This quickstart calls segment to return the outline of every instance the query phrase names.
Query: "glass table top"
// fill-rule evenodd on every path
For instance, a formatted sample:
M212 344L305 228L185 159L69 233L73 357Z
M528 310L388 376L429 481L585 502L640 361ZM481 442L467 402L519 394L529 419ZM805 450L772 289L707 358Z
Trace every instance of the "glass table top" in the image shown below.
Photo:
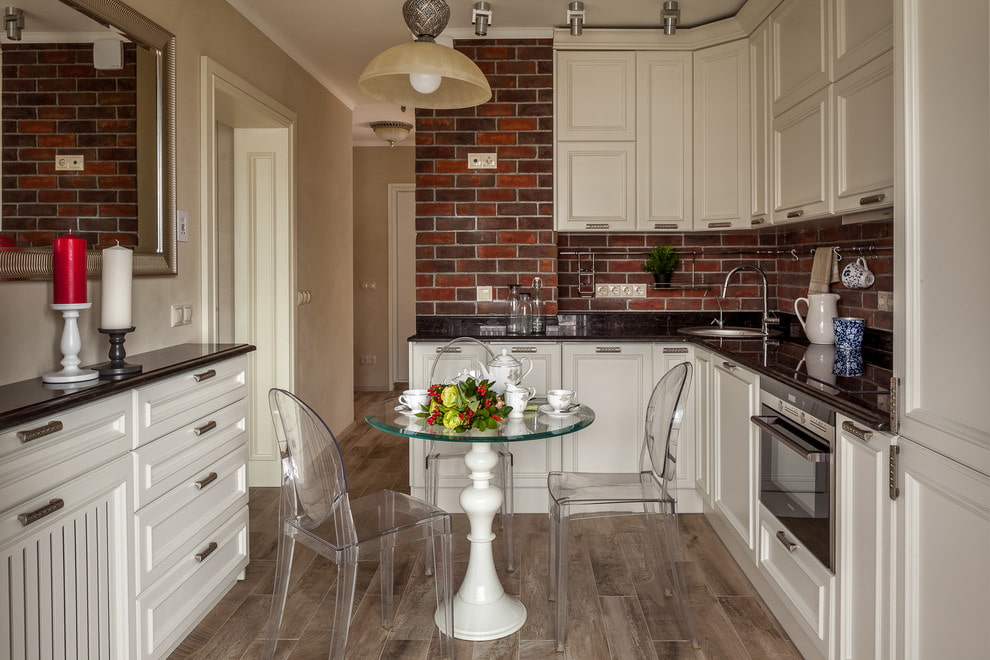
M565 414L549 412L545 398L536 397L531 399L521 418L508 417L502 421L497 429L481 431L473 428L459 433L439 425L429 425L424 418L398 411L408 409L398 403L396 398L388 399L370 408L365 414L365 421L374 428L393 434L436 441L463 442L510 442L532 440L570 434L589 426L595 419L595 413L585 405L580 405L575 411Z

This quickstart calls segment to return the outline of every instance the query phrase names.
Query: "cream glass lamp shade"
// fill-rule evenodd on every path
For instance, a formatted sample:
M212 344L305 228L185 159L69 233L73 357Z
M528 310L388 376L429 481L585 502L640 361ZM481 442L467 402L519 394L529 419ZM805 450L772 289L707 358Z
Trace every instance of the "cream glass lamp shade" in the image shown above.
M434 109L446 109L476 106L488 101L492 95L488 81L477 65L464 55L452 48L425 41L416 41L398 45L388 49L376 56L365 68L359 79L359 87L367 95L378 100L403 106ZM434 92L423 93L414 88L410 80L410 74L440 77L440 83Z
M406 139L413 127L411 123L392 121L380 121L376 122L371 122L370 125L377 137L387 142L393 147L395 142L400 142Z

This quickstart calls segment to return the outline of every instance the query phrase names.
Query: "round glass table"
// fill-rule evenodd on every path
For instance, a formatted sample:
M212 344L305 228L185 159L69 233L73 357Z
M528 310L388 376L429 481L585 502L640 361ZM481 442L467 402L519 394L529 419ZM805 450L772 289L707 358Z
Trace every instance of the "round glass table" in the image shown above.
M567 414L549 412L545 399L533 398L521 417L509 417L503 420L497 429L481 431L472 429L459 433L439 425L429 425L424 418L401 413L397 399L390 399L376 405L367 412L365 419L372 427L392 434L435 441L470 443L471 447L464 459L472 482L461 491L459 501L470 522L470 553L466 574L454 600L454 637L474 641L492 640L509 635L522 627L526 620L526 609L519 600L506 594L497 575L491 545L495 537L491 529L495 514L502 506L502 492L491 483L498 458L491 443L527 441L570 434L586 427L594 421L595 413L583 404ZM442 627L443 617L435 616L436 625Z

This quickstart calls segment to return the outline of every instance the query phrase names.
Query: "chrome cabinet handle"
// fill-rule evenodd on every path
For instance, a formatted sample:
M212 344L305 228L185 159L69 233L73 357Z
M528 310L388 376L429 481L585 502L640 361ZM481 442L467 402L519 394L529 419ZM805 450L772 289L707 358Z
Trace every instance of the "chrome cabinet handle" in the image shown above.
M212 420L201 426L194 429L193 430L196 436L200 436L216 428L218 424Z
M678 348L666 347L662 350L663 354L685 354L689 352L689 349L685 347L683 348Z
M708 225L709 228L730 228L733 224L730 222L709 222Z
M458 346L454 346L452 347L438 347L434 350L437 354L446 353L462 353L462 348Z
M48 504L34 511L20 514L17 517L23 526L27 526L63 508L64 506L64 500L60 498L50 499Z
M536 353L538 348L534 347L514 347L511 349L511 353Z
M731 371L737 368L737 365L725 361L724 360L722 364L725 369Z
M17 432L17 437L22 443L26 443L62 430L64 425L61 421L53 421L42 426Z
M801 217L804 215L804 211L805 210L802 209L793 211L787 213L787 218L792 218Z
M207 380L216 376L217 374L213 368L204 372L192 375L197 382L201 382Z
M218 544L215 542L210 542L206 549L199 553L194 557L197 562L201 562L208 558L218 547Z
M852 435L861 441L869 443L873 432L867 430L861 429L849 421L844 421L841 426L842 430Z
M596 346L595 351L597 353L621 353L622 350L621 347L610 347Z
M798 547L797 545L787 539L784 531L781 530L776 533L776 537L785 547L789 553L793 553Z
M675 223L654 223L654 229L677 229L680 227Z
M195 482L196 488L201 490L210 484L218 478L218 472L210 472L207 476L200 480Z
M585 223L585 229L609 229L610 225L607 223Z
M766 222L766 218L764 217L758 217L760 218L751 219L751 226L755 226L764 224Z
M865 196L859 199L859 205L864 205L875 204L884 201L885 197L885 193L874 194L876 195Z

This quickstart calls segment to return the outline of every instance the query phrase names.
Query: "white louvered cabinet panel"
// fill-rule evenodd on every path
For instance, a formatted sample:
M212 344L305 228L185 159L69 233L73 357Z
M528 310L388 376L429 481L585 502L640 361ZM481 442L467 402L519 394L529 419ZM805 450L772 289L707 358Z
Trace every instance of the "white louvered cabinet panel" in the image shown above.
M84 475L0 514L0 573L8 588L7 597L0 599L0 656L12 658L129 658L128 639L129 604L127 587L129 560L128 528L129 458L122 456ZM31 523L31 518L19 519L18 515L35 517L45 513L46 508L53 511Z

